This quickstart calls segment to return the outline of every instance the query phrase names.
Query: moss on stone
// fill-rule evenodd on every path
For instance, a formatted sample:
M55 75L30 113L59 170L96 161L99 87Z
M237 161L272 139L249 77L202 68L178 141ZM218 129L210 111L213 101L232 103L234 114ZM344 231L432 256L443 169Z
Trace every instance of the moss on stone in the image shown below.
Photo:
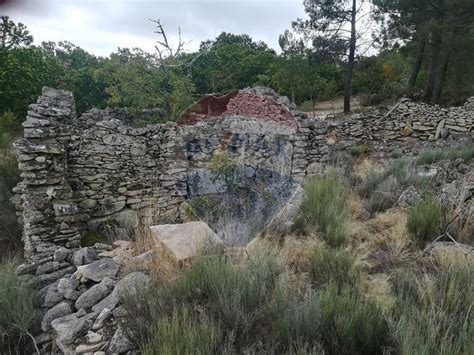
M92 246L96 243L108 243L108 242L107 238L103 235L95 231L88 231L81 239L81 246L83 247L87 247Z

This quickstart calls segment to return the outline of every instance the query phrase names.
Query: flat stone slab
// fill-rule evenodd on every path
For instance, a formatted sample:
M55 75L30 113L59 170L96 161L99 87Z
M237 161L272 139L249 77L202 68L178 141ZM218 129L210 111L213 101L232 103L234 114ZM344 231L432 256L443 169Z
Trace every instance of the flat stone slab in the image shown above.
M189 259L197 255L204 246L208 245L223 244L222 240L217 235L205 222L198 221L181 224L171 224L152 226L150 228L154 240L164 246L169 253L178 261Z

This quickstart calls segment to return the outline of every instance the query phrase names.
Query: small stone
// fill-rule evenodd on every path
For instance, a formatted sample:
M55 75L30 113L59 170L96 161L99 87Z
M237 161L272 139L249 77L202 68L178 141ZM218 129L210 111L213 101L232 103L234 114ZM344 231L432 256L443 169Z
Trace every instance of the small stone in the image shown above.
M91 329L95 331L103 327L106 321L110 316L111 314L111 310L108 308L104 308L99 314L94 323Z
M87 343L91 344L101 342L103 338L102 335L99 334L92 331L89 331L85 337L87 341Z
M86 265L79 266L74 274L74 277L82 282L86 282L87 280L91 280L96 282L100 282L106 277L110 278L114 278L117 274L119 269L119 264L112 259L106 258L104 259L98 260L90 264Z
M43 318L41 323L41 327L44 332L48 331L51 327L51 322L56 319L63 317L72 313L71 305L67 302L61 302L46 312Z
M105 277L100 284L95 285L85 292L79 297L75 303L76 309L85 308L83 309L88 309L92 307L109 294L114 286L115 282L109 278Z
M101 349L105 346L106 342L99 342L101 343L93 344L82 344L78 345L75 349L75 353L78 354L82 354L87 353L91 354L92 353L97 354L102 353L105 355L105 352L96 352Z
M54 261L61 262L66 260L69 255L70 252L69 249L63 247L59 247L54 253L53 257Z
M43 264L38 266L36 270L36 275L40 275L47 274L54 272L58 270L60 265L58 262L52 261L51 262L47 262Z
M51 322L51 326L56 333L58 342L67 345L72 344L75 340L84 335L85 335L92 325L96 314L87 314L82 316L83 312L77 312L77 313L68 315L61 318L55 320Z
M117 353L121 353L129 351L134 349L135 345L129 340L126 334L120 326L119 327L115 333L110 341L108 351L110 352Z
M85 247L80 249L74 253L72 259L72 263L77 266L79 266L89 264L97 260L98 260L98 256L97 252L93 249L88 247Z

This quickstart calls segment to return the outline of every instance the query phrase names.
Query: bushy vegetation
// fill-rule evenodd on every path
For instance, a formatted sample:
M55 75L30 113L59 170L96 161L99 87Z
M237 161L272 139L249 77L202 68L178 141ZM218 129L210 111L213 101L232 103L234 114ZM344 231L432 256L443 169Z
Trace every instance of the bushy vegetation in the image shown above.
M289 287L282 268L273 255L259 253L250 255L242 264L234 264L217 256L207 256L195 262L189 270L167 284L155 286L136 294L124 303L130 316L124 323L133 339L137 339L140 348L149 353L188 353L194 347L200 351L212 353L252 353L256 352L303 353L307 351L318 353L376 353L389 344L388 326L377 306L363 299L357 291L358 277L344 275L344 280L330 277L329 284L322 285L307 295L299 296ZM334 265L343 264L340 253L329 253L325 260ZM348 261L349 255L343 255Z
M12 190L19 180L18 163L12 152L5 152L0 154L0 255L17 250L21 249L21 228L18 222L14 207L10 200L13 194Z
M439 229L442 210L440 204L431 198L418 201L409 211L407 222L407 228L415 245L422 247L432 238Z
M316 288L323 288L331 283L339 289L349 286L356 288L359 282L360 274L360 270L355 264L355 258L348 252L341 249L325 248L321 250L317 249L313 254L310 260L310 274L312 282Z
M313 177L307 180L304 186L305 193L302 208L302 212L300 218L307 227L305 228L314 228L320 231L325 241L332 246L339 246L346 240L347 234L349 212L347 204L348 192L343 180L335 169L329 169L327 173L322 177Z
M12 261L2 260L0 264L0 353L31 353L35 344L32 337L38 325L39 315L39 310L36 304L36 292L24 284L15 273L15 265Z
M403 273L402 279L398 278L396 290L398 301L390 322L397 348L404 354L468 354L474 352L474 322L472 318L472 308L474 304L473 294L474 290L474 277L472 265L466 264L454 265L452 270L441 269L429 289L424 289L413 281L413 275L407 272Z
M445 149L430 149L423 151L420 155L416 160L417 165L428 164L432 164L438 161L443 160L455 160L459 158L463 159L465 162L469 162L470 160L474 159L474 144L469 144L458 147L451 148Z

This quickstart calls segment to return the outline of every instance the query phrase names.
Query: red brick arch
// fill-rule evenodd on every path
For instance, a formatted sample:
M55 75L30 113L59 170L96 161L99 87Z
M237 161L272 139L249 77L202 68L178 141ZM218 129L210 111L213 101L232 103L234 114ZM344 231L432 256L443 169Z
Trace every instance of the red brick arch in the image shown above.
M181 116L178 121L179 125L191 125L220 116L234 115L268 120L296 128L298 124L296 120L293 116L283 105L279 104L271 98L263 95L259 95L241 91L232 91L220 96L214 95L210 95L203 98Z

